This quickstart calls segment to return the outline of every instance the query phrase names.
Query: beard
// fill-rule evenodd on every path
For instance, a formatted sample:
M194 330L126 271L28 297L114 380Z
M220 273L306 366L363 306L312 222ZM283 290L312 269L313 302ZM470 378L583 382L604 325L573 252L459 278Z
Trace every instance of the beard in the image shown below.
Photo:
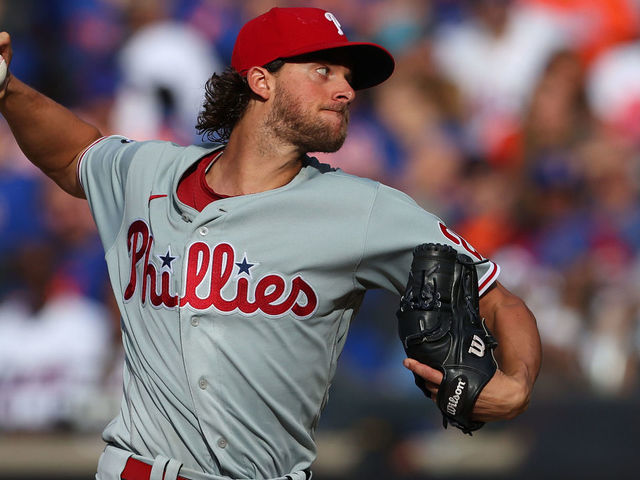
M315 116L303 108L303 101L278 86L276 89L273 108L266 121L266 125L279 139L295 146L303 152L315 152L332 153L340 149L346 139L349 116L348 106L342 104L325 107L342 117L340 124L321 118L320 112Z

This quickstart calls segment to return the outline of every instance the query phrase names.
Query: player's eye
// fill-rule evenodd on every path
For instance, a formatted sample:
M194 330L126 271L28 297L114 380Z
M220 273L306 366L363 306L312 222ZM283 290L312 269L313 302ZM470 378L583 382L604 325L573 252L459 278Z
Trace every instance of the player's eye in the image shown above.
M329 68L325 66L320 67L316 68L316 70L320 75L325 76L325 77L329 75Z

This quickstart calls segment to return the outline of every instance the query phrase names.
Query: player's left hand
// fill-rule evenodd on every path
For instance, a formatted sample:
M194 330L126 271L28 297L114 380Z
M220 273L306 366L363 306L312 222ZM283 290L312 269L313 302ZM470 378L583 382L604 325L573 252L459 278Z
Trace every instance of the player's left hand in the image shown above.
M529 397L524 379L520 379L517 375L510 376L498 369L477 398L473 411L473 419L484 422L514 418L525 410L528 404ZM438 388L443 378L442 372L408 357L403 363L406 368L423 378L434 402L438 392Z

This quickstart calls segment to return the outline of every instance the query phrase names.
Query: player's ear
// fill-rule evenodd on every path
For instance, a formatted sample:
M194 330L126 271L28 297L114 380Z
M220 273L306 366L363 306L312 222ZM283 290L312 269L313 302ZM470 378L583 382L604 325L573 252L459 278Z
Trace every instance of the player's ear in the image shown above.
M254 66L249 69L247 73L247 82L250 89L257 95L264 100L268 100L272 96L275 85L273 74L263 67Z

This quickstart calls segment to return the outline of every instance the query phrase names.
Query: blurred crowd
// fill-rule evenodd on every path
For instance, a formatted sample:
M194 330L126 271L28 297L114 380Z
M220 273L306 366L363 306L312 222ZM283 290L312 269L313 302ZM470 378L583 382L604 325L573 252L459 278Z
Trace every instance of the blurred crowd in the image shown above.
M352 112L349 137L340 152L317 157L348 172L377 179L405 191L501 266L501 282L525 299L537 318L544 346L544 367L535 395L541 398L577 391L587 395L621 398L639 394L638 357L640 350L640 0L313 0L305 1L233 0L0 0L0 28L12 34L14 52L12 73L99 126L104 134L119 133L138 140L160 138L182 144L202 142L194 127L206 79L229 64L234 39L244 21L275 6L317 6L333 12L350 39L379 42L394 54L397 64L393 78L373 90L358 92ZM0 429L100 428L119 402L119 317L113 306L102 250L85 202L61 194L20 153L4 120L0 124ZM371 291L351 330L336 383L357 392L415 398L417 391L401 365L402 352L397 338L394 313L398 298Z

